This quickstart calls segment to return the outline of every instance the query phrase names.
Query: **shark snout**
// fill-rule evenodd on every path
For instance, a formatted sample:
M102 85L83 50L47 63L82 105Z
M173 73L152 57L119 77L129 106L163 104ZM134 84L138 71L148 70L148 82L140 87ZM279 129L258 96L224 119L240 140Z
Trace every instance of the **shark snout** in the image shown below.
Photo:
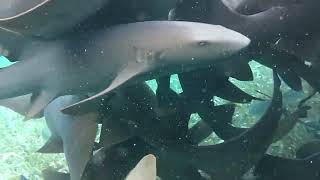
M218 37L218 43L221 48L220 50L221 50L229 55L236 53L245 48L249 45L251 41L249 38L242 34L233 30L226 28L222 26L219 26L220 32L217 33Z
M232 31L232 33L230 33L229 37L225 37L230 39L227 40L231 42L230 43L234 49L234 51L240 51L242 49L246 47L250 44L251 40L247 37L242 34L235 31L229 29L229 31Z

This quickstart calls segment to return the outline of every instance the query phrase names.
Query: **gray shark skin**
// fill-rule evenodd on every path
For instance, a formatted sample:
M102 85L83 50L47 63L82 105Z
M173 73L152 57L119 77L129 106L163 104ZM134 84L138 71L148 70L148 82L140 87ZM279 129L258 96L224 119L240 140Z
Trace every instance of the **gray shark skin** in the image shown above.
M126 68L120 68L117 77L115 77L109 87L96 95L72 106L76 109L81 103L90 104L89 101L94 101L97 97L102 96L116 88L126 80L132 79L133 81L142 77L149 76L143 79L146 80L158 76L171 74L183 71L188 71L206 66L222 56L224 57L229 54L236 52L248 45L249 40L242 36L233 36L230 31L230 40L226 41L221 42L222 47L218 45L219 37L220 32L223 33L221 30L217 31L215 35L211 34L215 28L219 29L222 27L209 27L205 24L199 24L195 27L193 23L187 22L163 22L156 21L150 22L134 23L130 29L130 37L126 37L126 43L132 41L137 41L141 32L142 31L134 31L141 28L144 29L143 36L144 42L138 48L138 44L131 46L128 50L136 61L128 64ZM154 42L154 38L152 44L145 43L148 36L157 37L161 34L164 27L166 27L165 31L167 31L165 39L159 39L159 43ZM183 26L186 34L176 31ZM234 38L241 43L235 45L232 40ZM119 35L115 33L114 36L109 38L108 41L112 40ZM197 32L198 38L188 32ZM135 37L130 41L131 34L137 33ZM196 39L196 46L200 48L196 48L192 45ZM199 41L199 39L210 39L212 40ZM187 49L193 53L184 53ZM64 110L64 113L73 109L71 108L67 108L70 110ZM172 45L172 38L176 39ZM212 52L208 53L209 48ZM130 58L120 58L123 59L132 59ZM142 26L148 24L151 26ZM126 27L126 25L122 25L121 27ZM186 43L186 47L182 44ZM168 63L168 67L164 65ZM180 34L178 37L176 33ZM207 35L204 37L201 35ZM80 105L83 107L86 105ZM151 61L155 63L150 63Z
M275 82L273 99L267 111L258 123L241 135L221 144L209 146L201 146L197 147L183 144L176 144L167 147L163 146L161 151L157 153L158 157L159 176L164 179L174 179L174 172L179 170L174 167L184 167L185 169L189 166L199 169L209 174L213 179L224 179L229 180L240 179L244 173L248 171L252 166L260 160L269 146L272 142L273 133L274 133L278 126L278 121L280 120L282 104L282 97L280 89L280 81L276 74L274 77ZM165 159L170 159L172 163L167 164ZM267 133L260 133L262 132L269 132Z
M320 154L318 153L311 156L307 157L303 159L288 159L269 155L265 155L255 168L255 174L259 177L264 180L300 180L302 179L315 180L319 179Z
M301 145L296 151L296 158L300 158L301 159L306 158L310 156L320 152L320 140L316 139L314 140L312 140L306 143Z
M33 105L27 117L31 117L42 109L49 102L56 97L67 94L74 94L92 92L99 92L99 93L87 99L68 108L65 112L77 109L81 104L81 108L86 109L91 103L95 104L100 97L124 84L128 81L133 83L183 71L188 71L207 66L215 60L236 52L240 50L249 44L249 40L240 34L222 27L204 24L197 24L185 22L149 21L116 26L111 28L90 34L79 36L65 40L47 41L42 41L31 47L22 59L26 59L8 67L0 70L1 77L8 77L0 87L0 99L8 98L31 93L37 94ZM34 67L38 67L40 71L34 71L30 72ZM155 39L154 37L160 37L165 34L166 38Z
M97 124L96 122L98 117L98 113L89 113L84 115L78 116L74 116L66 115L60 112L60 109L65 106L84 98L85 97L71 96L63 96L56 99L49 104L46 108L44 112L47 124L52 134L50 140L46 144L46 146L59 147L61 146L60 141L62 141L63 151L65 155L70 172L70 176L71 180L80 180L87 163L91 155L97 131Z
M39 36L45 38L53 38L72 28L72 27L94 13L109 2L109 0L95 0L90 3L83 1L74 0L66 1L36 0L32 0L27 3L23 1L17 0L11 1L5 0L5 3L9 6L0 9L0 26L4 28L8 29L30 36ZM61 21L62 18L66 21Z

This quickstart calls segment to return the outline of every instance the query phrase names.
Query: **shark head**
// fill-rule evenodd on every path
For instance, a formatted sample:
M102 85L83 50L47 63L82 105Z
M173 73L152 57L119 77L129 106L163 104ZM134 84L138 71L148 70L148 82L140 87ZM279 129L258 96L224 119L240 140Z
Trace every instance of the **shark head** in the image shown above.
M203 66L205 67L216 62L217 61L234 54L238 52L249 45L250 41L247 37L235 31L231 30L219 25L213 25L202 23L189 22L175 21L174 23L162 22L158 22L165 25L162 26L168 28L165 35L163 35L163 30L159 27L159 36L153 36L151 48L156 52L155 62L158 66L163 67L162 71L171 71L171 67L185 72L186 71L193 70ZM162 49L161 50L157 44L161 44ZM157 34L157 31L152 33Z

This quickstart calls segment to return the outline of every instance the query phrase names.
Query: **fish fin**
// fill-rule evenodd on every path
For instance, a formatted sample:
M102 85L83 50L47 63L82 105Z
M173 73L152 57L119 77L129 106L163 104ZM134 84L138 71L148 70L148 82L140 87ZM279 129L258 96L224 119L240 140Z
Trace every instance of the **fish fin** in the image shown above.
M73 104L63 109L62 108L62 112L66 114L75 115L79 113L85 113L89 111L87 110L92 110L93 107L98 107L96 106L100 104L99 101L104 100L103 97L104 97L111 92L125 84L127 81L132 79L145 70L147 68L143 65L138 63L131 63L121 71L120 71L107 88L99 93L81 101Z
M291 68L282 68L278 67L276 71L284 82L292 89L296 91L301 91L302 89L302 83L301 79L298 74L297 74L289 69Z
M41 113L50 102L56 97L57 97L57 94L55 93L50 92L50 91L43 90L36 94L33 94L31 98L31 106L29 110L27 112L25 116L25 121L33 118L36 117L37 114Z
M96 120L98 117L98 113L86 113L88 114L73 117L72 122L72 128L68 132L63 138L64 150L65 157L70 171L71 179L80 179L82 176L85 168L91 156L93 150L95 138L97 133L97 124Z
M61 138L56 136L51 136L45 144L38 150L36 151L39 153L63 153L63 143Z
M28 110L31 106L31 94L27 94L29 95L24 95L12 98L4 99L0 100L0 106L3 106L10 109L19 114L25 116ZM34 118L39 118L43 117L43 111L41 111L41 112L35 115Z
M145 156L138 162L138 163L130 172L126 178L124 179L127 180L156 180L156 158L154 155L150 154Z
M226 85L222 88L217 90L216 93L217 96L230 101L238 103L248 103L252 101L253 100L263 100L263 99L252 96L243 91L235 85L229 81L228 81L224 84Z

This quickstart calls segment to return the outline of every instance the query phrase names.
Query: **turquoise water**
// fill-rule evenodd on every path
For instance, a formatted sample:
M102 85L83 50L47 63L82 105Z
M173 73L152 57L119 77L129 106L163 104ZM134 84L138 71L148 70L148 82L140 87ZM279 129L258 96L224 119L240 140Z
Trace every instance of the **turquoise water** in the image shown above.
M6 58L2 56L0 58L0 68L8 66L14 63L11 62Z

